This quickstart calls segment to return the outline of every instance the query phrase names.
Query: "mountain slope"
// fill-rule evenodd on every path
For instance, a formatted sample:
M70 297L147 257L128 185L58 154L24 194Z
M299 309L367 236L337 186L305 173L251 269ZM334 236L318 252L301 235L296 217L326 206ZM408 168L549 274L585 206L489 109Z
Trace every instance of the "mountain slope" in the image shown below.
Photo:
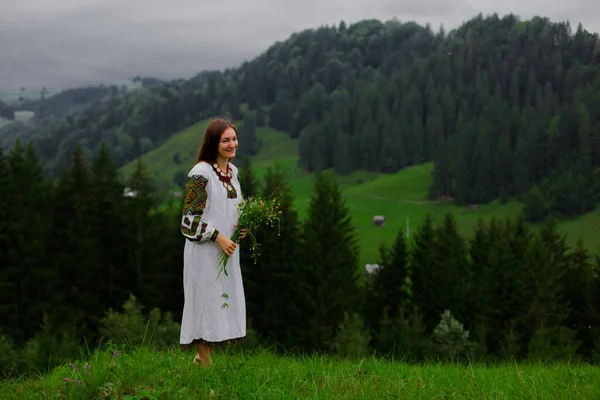
M535 220L548 213L576 216L594 208L600 195L600 39L579 25L575 31L567 21L556 23L538 16L525 21L514 15L494 16L478 15L450 32L397 21L363 20L353 24L306 29L270 46L266 51L237 68L220 71L206 71L189 80L175 80L112 97L24 135L35 140L48 171L56 175L69 164L73 148L80 142L88 153L94 152L102 140L107 142L120 166L164 143L174 133L208 116L229 115L236 121L244 118L243 104L258 115L268 115L270 126L298 138L299 162L308 171L331 168L343 174L355 171L390 172L434 160L435 176L430 188L430 198L452 197L460 204L482 204L509 197L527 200L530 220Z
M466 206L458 206L449 202L428 200L428 190L433 178L433 163L427 163L406 168L396 173L386 174L358 171L346 176L336 174L359 236L361 251L361 263L376 263L380 242L391 243L400 229L409 234L418 228L429 212L437 223L448 213L456 215L459 232L467 237L471 236L479 218L485 219L515 217L523 211L523 205L517 202L502 204L495 202L478 206L475 211ZM314 174L305 172L298 165L298 140L289 138L286 133L267 128L257 128L257 136L262 145L257 155L251 158L254 172L258 179L262 178L268 166L280 164L289 176L295 201L300 218L304 218L312 193ZM141 157L142 161L151 175L162 188L182 191L175 183L177 175L186 175L193 164L207 121L202 121L174 135L161 146ZM560 226L572 245L581 237L586 247L595 252L600 248L600 207L593 211L574 219L561 221ZM121 169L122 177L128 177L135 168L136 160ZM374 226L372 218L376 215L386 216L386 224L382 227ZM175 154L179 154L179 163L174 162Z

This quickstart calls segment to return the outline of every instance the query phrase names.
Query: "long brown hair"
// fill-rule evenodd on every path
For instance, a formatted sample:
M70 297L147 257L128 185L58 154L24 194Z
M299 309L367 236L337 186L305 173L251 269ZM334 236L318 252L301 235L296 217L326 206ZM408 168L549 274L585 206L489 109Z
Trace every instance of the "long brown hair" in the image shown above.
M203 140L198 152L195 163L202 161L210 163L214 163L217 159L219 143L222 135L228 128L232 128L238 135L237 129L233 123L223 118L214 118L208 125L205 131Z

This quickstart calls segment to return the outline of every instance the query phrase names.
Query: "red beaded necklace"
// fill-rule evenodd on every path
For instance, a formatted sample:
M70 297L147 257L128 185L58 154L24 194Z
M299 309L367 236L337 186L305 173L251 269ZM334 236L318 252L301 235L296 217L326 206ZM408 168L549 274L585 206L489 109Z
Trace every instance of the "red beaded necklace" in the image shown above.
M234 187L231 182L232 178L232 170L228 164L227 168L228 172L226 173L219 167L217 163L214 163L212 166L219 179L227 190L229 198L237 198L237 193Z
M232 177L232 173L231 169L228 164L227 168L228 172L226 173L221 170L217 163L214 163L213 166L214 171L217 173L219 180L227 184L230 184Z

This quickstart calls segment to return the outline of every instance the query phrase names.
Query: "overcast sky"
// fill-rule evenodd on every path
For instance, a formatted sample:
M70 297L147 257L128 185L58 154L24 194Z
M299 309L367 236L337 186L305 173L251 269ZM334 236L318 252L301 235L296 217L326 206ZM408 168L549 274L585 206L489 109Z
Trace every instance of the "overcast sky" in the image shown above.
M600 32L600 4L595 0L285 0L0 0L0 90L11 90L21 87L47 87L53 89L100 83L120 83L136 75L153 76L165 79L190 77L204 69L232 67L251 59L275 41L284 40L293 32L308 28L337 24L343 19L347 24L366 18L376 18L384 21L395 17L401 21L414 20L421 24L430 23L435 30L443 23L448 31L481 12L485 15L496 11L501 15L512 12L526 19L536 15L546 16L556 21L570 20L574 30L580 21L588 31Z

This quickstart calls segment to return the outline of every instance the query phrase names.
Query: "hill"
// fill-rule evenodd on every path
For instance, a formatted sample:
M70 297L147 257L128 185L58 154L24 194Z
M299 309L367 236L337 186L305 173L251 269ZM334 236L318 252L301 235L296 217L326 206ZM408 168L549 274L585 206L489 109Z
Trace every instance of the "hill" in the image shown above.
M142 161L145 167L161 190L181 191L185 184L185 179L194 162L208 120L203 120L175 134L159 147L132 161L120 169L122 178L127 179L134 170L138 160ZM267 127L256 128L261 145L260 155L253 157L253 168L258 177L262 177L268 165L278 162L295 178L299 170L297 166L297 141L291 140L286 134ZM238 165L239 160L235 160Z
M362 263L374 263L377 259L380 242L391 243L400 229L409 234L421 224L429 212L437 223L448 213L456 215L459 232L466 237L471 236L479 218L484 219L514 217L523 212L523 204L514 201L503 204L496 202L480 205L474 210L467 206L459 206L447 201L428 201L428 191L433 179L433 163L426 163L406 168L398 172L387 174L359 171L346 175L335 174L340 185L359 236ZM267 168L277 163L285 170L289 177L299 217L304 218L311 197L314 174L305 172L299 165L298 140L289 138L288 134L267 127L257 128L257 138L262 145L257 155L251 157L253 171L260 180ZM202 121L174 135L161 146L149 152L140 158L151 176L162 189L181 191L188 171L194 163L195 156L208 121ZM600 228L600 208L579 217L561 221L560 227L567 236L571 245L581 238L585 246L594 252L600 248L600 236L596 235ZM120 169L123 178L129 177L135 168L136 160ZM372 218L377 214L387 217L384 227L374 226Z
M594 209L600 197L600 45L598 34L586 31L580 24L575 31L568 21L556 23L539 16L525 21L514 15L479 15L449 32L411 23L371 20L303 30L273 45L238 68L203 72L190 79L161 82L89 105L68 118L58 119L19 136L35 140L48 173L56 176L67 167L74 147L80 143L88 154L95 151L102 140L108 143L118 164L123 165L165 142L173 134L211 115L229 115L236 120L243 120L242 104L254 113L268 115L270 126L298 139L299 162L303 170L333 169L342 175L357 171L393 173L409 166L434 161L435 175L429 189L429 198L451 197L462 205L490 203L500 198L514 197L525 201L528 218L535 222L548 213L577 216Z

